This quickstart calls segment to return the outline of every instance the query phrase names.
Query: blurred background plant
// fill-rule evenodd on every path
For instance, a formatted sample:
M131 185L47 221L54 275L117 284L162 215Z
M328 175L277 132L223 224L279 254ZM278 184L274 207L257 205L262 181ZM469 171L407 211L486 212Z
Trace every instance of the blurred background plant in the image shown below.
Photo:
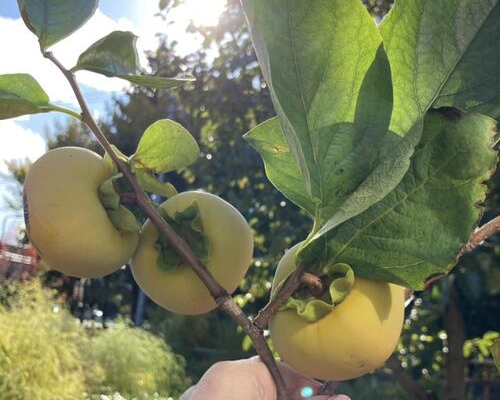
M181 191L190 188L202 188L221 196L240 210L252 226L255 237L255 251L253 263L235 296L237 303L252 316L266 303L277 262L286 249L304 238L311 223L300 210L288 201L268 183L260 157L242 138L242 134L274 114L267 87L261 76L238 0L229 0L217 26L212 27L189 25L189 32L203 39L203 46L185 57L176 51L178 44L167 35L170 14L183 0L161 0L159 15L166 23L157 50L147 53L150 69L155 74L168 77L187 72L195 76L196 82L172 91L157 91L137 86L116 97L109 107L109 114L101 117L100 125L112 142L126 154L133 153L140 135L149 124L158 119L170 118L183 124L199 141L201 149L200 160L188 169L163 176ZM80 390L84 385L90 399L100 399L88 389L99 390L110 399L134 396L174 395L191 380L196 381L213 362L252 356L253 352L246 337L225 314L218 312L196 317L174 315L158 307L140 292L127 267L105 278L86 280L65 277L42 266L38 273L44 286L55 289L60 300L81 324L66 323L78 332L74 340L65 342L64 348L86 348L75 352L92 364L87 371L96 371L73 385ZM401 341L395 354L386 367L355 381L343 383L340 390L359 400L378 398L393 399L493 400L500 397L500 378L485 348L500 331L500 237L495 236L473 253L462 258L450 276L438 282L428 291L415 294L414 306L409 308ZM75 121L62 121L47 130L48 148L75 145L100 151L85 128ZM491 181L484 222L500 214L500 176L497 172ZM380 21L393 5L391 0L363 1L376 20ZM18 287L6 285L0 296L7 314ZM12 163L8 167L21 184L26 170L26 165ZM148 332L129 329L120 319L131 319L136 326L143 326ZM69 322L68 311L61 311L55 317L66 315ZM52 317L53 311L49 306L44 312ZM139 392L148 385L148 395Z
M172 352L162 339L143 329L132 327L120 320L107 329L97 328L86 328L65 309L65 305L54 296L54 292L42 287L38 279L29 282L2 284L10 294L8 302L3 301L0 310L0 393L1 400L69 400L86 398L103 400L102 395L108 395L112 399L159 399L176 398L191 384L184 371L185 360Z

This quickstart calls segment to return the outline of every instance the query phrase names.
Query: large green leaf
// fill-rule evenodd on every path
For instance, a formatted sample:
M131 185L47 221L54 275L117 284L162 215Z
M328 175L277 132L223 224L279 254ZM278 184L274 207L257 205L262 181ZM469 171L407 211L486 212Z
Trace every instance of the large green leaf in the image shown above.
M466 110L481 112L496 118L500 116L500 53L498 44L500 43L500 0L398 0L391 12L381 25L381 32L393 72L394 94L394 111L390 129L404 136L414 122L423 116L430 107L453 106Z
M291 199L310 212L314 210L317 227L341 211L347 219L358 214L381 199L399 183L407 169L413 146L404 144L405 151L388 147L399 140L388 129L392 108L392 88L389 65L378 30L372 18L358 0L242 0L263 74L268 84L286 143L299 168L304 189L299 200L296 192L303 189L295 185ZM266 145L257 148L265 158L273 183L285 182L289 171L271 168L271 153L266 152ZM263 139L267 125L259 127L259 142L269 142L276 137L273 132L268 139ZM391 164L393 168L384 168L384 174L380 173L382 164ZM417 129L415 140L420 135Z
M244 136L263 158L267 176L273 185L289 199L296 204L314 216L315 210L313 200L307 194L299 167L295 161L284 138L279 122L278 118L274 117L258 125L250 131Z
M299 257L310 262L319 256L333 262L342 262L351 265L356 274L372 279L393 282L417 289L422 289L426 278L434 274L445 273L454 265L460 248L468 239L482 212L478 204L484 200L487 188L481 183L490 176L497 160L496 154L492 149L497 121L479 114L462 114L456 110L446 112L432 112L426 117L423 136L412 158L410 167L404 178L393 192L361 214L342 224L325 236L312 242L299 253Z
M139 61L136 46L137 37L132 32L124 31L115 31L94 43L80 55L76 66L72 68L73 72L80 70L86 70L101 74L110 77L116 77L121 78L133 83L160 89L165 89L172 88L193 80L193 78L187 77L170 78L153 76L139 75Z
M18 0L18 5L23 19L26 25L38 38L42 49L45 49L61 40L80 28L93 14L97 8L98 4L98 0Z
M132 161L139 164L143 167L157 173L162 173L186 167L196 161L199 156L200 150L196 140L182 125L167 119L157 121L148 127L144 133L138 145L137 151L131 158Z
M0 119L6 119L28 114L33 114L51 111L56 108L49 103L49 97L36 80L30 74L5 74L0 76Z

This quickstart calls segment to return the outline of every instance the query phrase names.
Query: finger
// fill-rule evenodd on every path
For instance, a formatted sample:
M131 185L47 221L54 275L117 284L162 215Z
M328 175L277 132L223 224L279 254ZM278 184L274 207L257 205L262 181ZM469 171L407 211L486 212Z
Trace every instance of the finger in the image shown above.
M279 362L277 364L286 385L293 400L351 400L348 396L342 395L318 395L322 388L322 384L314 379L305 376L287 364ZM329 382L331 390L337 384L334 382ZM254 357L259 361L258 357Z
M179 400L190 400L192 392L193 392L194 388L194 386L191 386L182 396Z
M313 379L306 377L300 373L290 366L286 364L279 362L277 367L279 368L286 385L293 400L303 400L306 398L311 398L311 396L318 394L321 389L321 384L317 381Z

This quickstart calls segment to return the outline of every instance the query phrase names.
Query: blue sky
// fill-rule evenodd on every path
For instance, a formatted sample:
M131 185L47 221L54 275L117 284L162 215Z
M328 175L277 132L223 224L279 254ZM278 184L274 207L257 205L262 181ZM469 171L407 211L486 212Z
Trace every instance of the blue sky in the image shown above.
M68 69L75 64L79 54L95 41L114 30L130 30L139 36L138 47L142 65L147 66L143 51L153 49L157 46L156 33L163 32L179 42L178 51L185 54L195 50L201 44L202 38L184 32L191 19L198 25L215 25L226 0L185 0L185 4L169 16L174 23L169 25L153 15L157 12L158 0L100 0L99 8L91 19L77 32L50 48ZM40 55L35 36L26 29L20 17L16 0L0 0L0 53L3 57L0 63L0 74L13 73L29 73L34 76L49 95L52 103L78 110L75 98L65 80L54 66ZM23 219L15 220L12 212L7 210L4 198L9 196L9 188L13 183L6 174L5 160L30 158L33 162L46 151L45 140L46 127L53 127L56 120L64 122L67 116L56 113L48 113L0 121L0 241L5 233L1 231L5 217L10 216L6 227L12 233ZM83 71L77 73L77 78L91 109L97 117L105 117L106 108L111 102L113 96L119 96L123 89L128 88L128 83L118 79L111 79L92 73ZM7 40L3 38L15 38L15 40Z
M145 0L119 0L120 7L116 7L117 1L115 0L101 0L99 6L99 7L103 13L115 20L122 18L126 18L139 24L137 8L140 8L140 4ZM14 18L19 18L19 11L16 0L4 0L0 6L0 15L5 17Z

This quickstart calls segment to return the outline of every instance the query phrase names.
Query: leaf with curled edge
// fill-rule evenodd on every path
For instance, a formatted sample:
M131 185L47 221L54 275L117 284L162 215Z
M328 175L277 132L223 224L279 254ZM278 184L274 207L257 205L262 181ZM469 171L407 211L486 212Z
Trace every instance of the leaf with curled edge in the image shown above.
M496 131L496 121L484 115L446 110L431 112L425 119L423 136L412 158L410 167L401 183L387 196L361 214L341 224L324 236L312 241L299 252L298 256L302 261L311 262L319 257L334 262L348 263L357 275L369 279L391 282L419 290L424 288L426 279L430 276L449 272L456 262L456 257L463 244L466 243L482 214L483 208L478 205L484 201L487 189L483 182L490 177L497 163L497 154L492 148Z
M500 40L500 0L449 0L445 1L427 0L398 0L389 14L381 24L380 29L391 66L394 91L394 107L390 130L404 136L415 122L423 117L430 107L455 107L465 111L474 111L496 118L500 117L500 52L497 47Z

